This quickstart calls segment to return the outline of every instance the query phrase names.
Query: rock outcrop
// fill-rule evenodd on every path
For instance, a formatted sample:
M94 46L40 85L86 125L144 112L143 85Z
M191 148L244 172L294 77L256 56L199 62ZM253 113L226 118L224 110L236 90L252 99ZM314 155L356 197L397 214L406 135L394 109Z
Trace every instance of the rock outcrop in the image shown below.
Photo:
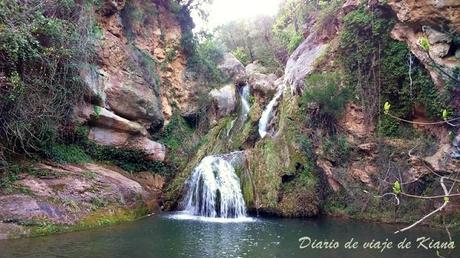
M197 84L186 74L186 60L180 44L182 35L181 26L175 14L171 11L168 3L159 1L147 2L136 1L104 1L97 11L97 23L101 30L101 34L98 40L96 52L99 65L95 67L83 67L80 73L87 86L89 95L88 102L79 105L75 111L75 121L79 124L87 123L90 127L89 138L100 144L143 151L151 160L163 160L165 156L165 147L151 140L150 133L159 132L171 117L173 112L173 106L181 113L188 113L196 111L197 101L196 92Z
M444 85L444 80L442 75L432 64L436 64L450 74L452 69L460 65L460 59L454 56L459 47L453 44L452 32L460 33L460 2L453 0L439 1L423 0L419 1L413 0L389 0L388 4L396 14L398 21L391 33L392 38L406 43L412 52L424 65L429 72L436 85L441 89ZM420 47L419 42L422 37L427 37L430 44L429 53Z
M38 226L44 223L52 223L56 225L69 226L77 225L94 214L102 211L110 217L110 210L117 209L123 209L127 211L137 208L142 208L148 211L155 211L159 209L159 200L161 196L162 179L155 179L161 183L155 184L147 184L151 179L139 176L138 181L149 187L143 186L135 180L128 178L128 173L114 167L93 164L75 165L64 165L38 164L33 168L34 174L29 173L20 174L20 178L15 184L12 194L0 195L0 238L12 238L34 234L34 225Z
M274 82L279 78L274 74L267 74L265 68L256 61L256 62L247 65L245 69L248 78L248 82L258 102L264 102L273 96L276 91L278 85Z

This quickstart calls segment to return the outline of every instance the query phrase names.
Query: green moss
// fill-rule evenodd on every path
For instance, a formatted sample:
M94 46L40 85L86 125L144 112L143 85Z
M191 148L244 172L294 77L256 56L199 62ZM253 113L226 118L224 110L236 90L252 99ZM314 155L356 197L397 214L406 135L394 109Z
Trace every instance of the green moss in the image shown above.
M135 209L129 209L117 207L106 207L108 208L99 209L91 213L85 217L78 223L74 225L59 225L48 222L40 222L38 226L32 226L30 236L34 237L37 236L42 236L56 233L60 233L78 231L86 230L94 228L103 227L107 226L136 220L148 214L148 210L144 207L142 207Z

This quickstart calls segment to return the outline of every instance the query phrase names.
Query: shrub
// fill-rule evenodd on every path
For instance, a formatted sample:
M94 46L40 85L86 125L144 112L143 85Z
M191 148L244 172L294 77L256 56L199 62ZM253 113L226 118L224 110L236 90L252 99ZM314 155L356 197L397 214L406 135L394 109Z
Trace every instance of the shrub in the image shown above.
M197 39L193 36L186 36L182 38L182 45L184 49L187 47L192 48L188 50L190 53L187 60L187 65L189 70L193 72L206 84L217 84L225 82L227 78L225 78L222 72L217 68L218 64L223 58L223 51L221 46L217 42L210 38L207 39L200 43L198 43Z
M180 114L176 112L173 115L170 122L158 136L158 140L172 150L177 150L181 147L186 145L184 144L189 137L191 137L193 130L187 123L180 115Z
M410 119L413 114L416 105L424 107L428 116L432 118L439 117L441 110L446 109L451 110L449 103L451 98L447 93L438 91L435 87L423 65L412 55L405 44L391 39L389 33L393 26L395 20L391 11L385 8L368 9L363 6L356 10L351 12L343 18L343 28L340 35L339 58L344 74L345 81L354 91L356 97L366 111L365 116L365 122L369 125L373 123L381 108L377 104L388 102L392 104L392 113L399 117ZM400 132L407 131L396 123L384 118L378 122L379 132L385 135L395 136Z
M79 67L84 64L93 60L95 36L92 31L93 18L85 5L70 0L52 1L30 1L22 2L8 0L0 2L0 77L4 76L6 80L0 82L0 137L8 151L31 153L44 150L61 139L61 133L67 124L74 105L83 98L84 85L79 76Z
M340 78L338 74L334 73L323 73L321 74L313 74L308 77L305 82L305 90L301 99L301 104L313 127L321 127L330 130L334 134L337 120L341 115L348 100L348 90L340 87ZM308 106L313 103L318 107L312 109Z
M303 40L303 36L299 33L293 33L291 37L287 46L288 52L291 53L295 51L300 44L301 44Z
M236 49L232 51L232 53L244 66L248 65L251 61L250 62L250 57L248 55L242 47L237 47Z
M324 157L337 165L343 164L348 161L348 160L350 156L350 147L348 142L345 137L335 135L331 137L324 140L322 147L322 150Z
M80 146L76 145L67 145L59 144L51 147L50 151L48 153L48 157L54 161L60 163L86 163L91 162L91 159Z

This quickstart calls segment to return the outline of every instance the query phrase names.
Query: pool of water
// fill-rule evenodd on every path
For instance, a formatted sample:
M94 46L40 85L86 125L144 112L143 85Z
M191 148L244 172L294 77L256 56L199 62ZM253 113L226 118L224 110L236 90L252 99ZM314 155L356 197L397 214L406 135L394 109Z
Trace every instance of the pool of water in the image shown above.
M399 226L368 223L336 219L254 219L226 222L227 221L197 220L192 217L179 214L164 214L149 217L135 222L89 231L61 234L35 238L0 241L0 257L284 257L335 257L339 258L354 257L393 257L404 258L415 257L419 258L430 257L435 257L435 251L416 247L416 237L430 237L435 240L445 241L448 235L444 232L426 228L417 228L405 234L397 235L393 233ZM299 248L299 240L302 236L321 241L337 242L341 245L336 249L320 248ZM381 252L375 249L363 248L362 243L374 240L379 241L391 240L394 244L393 248ZM397 249L397 244L405 238L413 243L412 247L407 249ZM358 248L353 250L345 249L344 244L352 238L358 242ZM456 247L451 253L449 257L460 257L460 248ZM460 243L459 233L452 232L455 244Z

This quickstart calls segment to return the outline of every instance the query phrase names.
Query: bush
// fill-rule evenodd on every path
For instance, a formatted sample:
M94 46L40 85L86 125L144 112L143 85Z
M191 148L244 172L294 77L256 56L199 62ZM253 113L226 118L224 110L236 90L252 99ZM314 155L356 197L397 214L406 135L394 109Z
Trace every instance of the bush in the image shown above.
M448 94L438 91L424 67L410 52L405 43L398 42L390 38L389 32L393 27L395 20L391 11L384 8L376 8L372 10L363 7L351 12L343 18L343 29L340 34L339 59L344 72L344 78L346 82L355 92L356 97L367 111L365 115L365 122L369 125L373 123L381 108L377 104L387 102L391 103L393 115L404 118L409 119L413 116L416 105L424 107L428 116L432 118L439 118L443 109L451 110L449 103L451 98ZM392 122L384 118L377 123L381 133L394 136L405 129L399 127L398 123ZM409 63L411 70L409 75Z
M301 44L303 40L303 36L299 33L293 33L291 37L287 46L288 52L291 53L295 51L300 44Z
M132 173L144 171L148 171L159 174L164 175L168 175L168 171L166 166L163 162L157 161L153 161L146 159L145 154L140 151L123 149L110 146L106 146L98 145L94 143L90 143L84 146L85 151L95 160L105 162L109 162L114 164L127 171Z
M22 2L8 0L0 2L0 77L4 76L6 80L0 80L0 136L7 150L15 152L35 152L45 150L51 145L60 140L61 133L67 124L74 105L83 98L84 85L79 76L79 67L88 62L92 62L94 55L94 37L92 30L93 19L86 4L79 4L72 0L50 1L30 1Z
M232 53L244 66L248 65L251 61L249 56L248 55L242 47L237 47L236 49L232 51Z
M80 146L76 145L66 145L58 144L60 145L56 145L52 146L48 154L48 157L54 161L60 163L86 163L91 162L91 159Z
M323 141L322 150L324 157L332 162L336 165L340 165L343 164L348 161L348 160L350 156L350 149L349 144L345 137L335 135Z
M313 74L308 77L305 82L305 89L301 99L301 104L313 127L321 127L329 130L334 134L337 120L341 115L348 100L348 90L340 87L340 82L341 80L338 74L334 73L323 73L321 74ZM309 104L316 104L318 107L312 109Z
M184 36L182 39L182 45L184 49L188 48L190 53L187 60L187 65L189 70L193 72L206 84L219 84L224 82L228 79L224 77L222 72L217 68L218 64L223 58L223 49L217 42L210 38L209 38L199 44L198 41L194 36Z

